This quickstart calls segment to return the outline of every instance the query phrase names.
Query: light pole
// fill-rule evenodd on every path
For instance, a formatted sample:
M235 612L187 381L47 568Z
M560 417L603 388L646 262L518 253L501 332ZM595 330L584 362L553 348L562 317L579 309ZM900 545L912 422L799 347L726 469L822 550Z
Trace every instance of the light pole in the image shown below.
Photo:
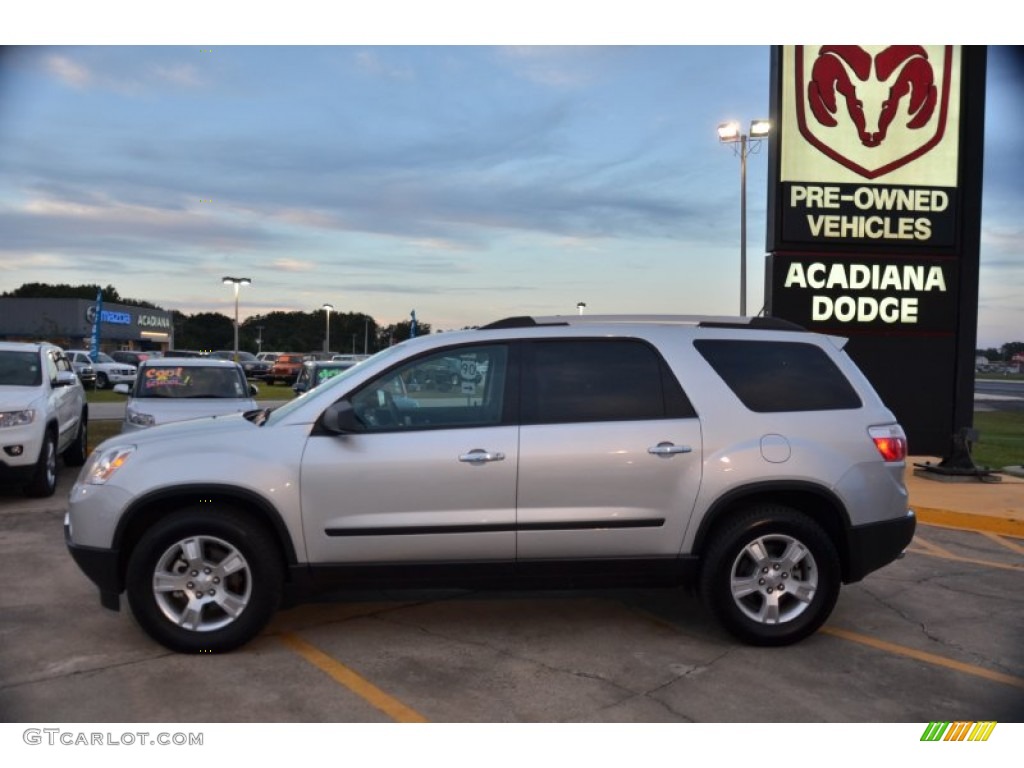
M770 129L770 121L763 119L750 121L749 133L743 133L738 122L734 121L718 125L719 140L724 143L739 144L739 150L734 145L734 153L738 153L740 160L741 184L741 220L740 243L740 316L746 316L746 299L747 293L746 282L746 179L747 157L751 152L759 150L761 141L768 136Z
M325 303L322 307L325 312L326 323L325 344L325 353L330 354L330 312L334 310L334 308L330 303Z
M239 339L239 321L238 317L239 311L239 290L242 285L251 285L251 279L245 277L241 278L225 276L221 281L225 284L233 285L234 289L234 301L235 305L234 326L234 361L238 363Z

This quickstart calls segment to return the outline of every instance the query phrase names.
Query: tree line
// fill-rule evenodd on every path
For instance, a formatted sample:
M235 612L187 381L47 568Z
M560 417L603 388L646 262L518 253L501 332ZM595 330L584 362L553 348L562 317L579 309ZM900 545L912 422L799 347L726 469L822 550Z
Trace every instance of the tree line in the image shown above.
M1024 342L1017 341L1004 344L998 348L976 349L976 356L981 357L985 357L990 363L1003 362L1010 362L1015 355L1024 354Z
M370 354L409 338L411 334L411 320L382 326L369 315L357 312L330 312L326 318L324 309L307 312L276 312L251 316L239 324L239 349L252 352L267 351L311 352L324 350L329 322L330 351L341 353ZM103 302L169 311L172 317L174 349L227 350L234 348L234 323L232 318L216 312L205 312L187 315L176 310L167 310L152 303L121 296L114 286L27 283L17 289L2 293L3 298L72 298L94 300L101 293ZM430 324L417 320L416 335L426 335L432 332Z

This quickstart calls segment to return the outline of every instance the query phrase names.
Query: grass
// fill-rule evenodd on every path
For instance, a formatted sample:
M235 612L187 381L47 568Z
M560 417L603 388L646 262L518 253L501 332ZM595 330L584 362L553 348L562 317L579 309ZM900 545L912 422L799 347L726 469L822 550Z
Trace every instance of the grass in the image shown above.
M87 449L90 454L101 442L120 433L122 422L120 419L99 419L97 420L90 420L88 426L88 434Z
M111 389L104 389L86 388L86 399L88 403L123 403L127 400L127 396L113 392Z
M1020 374L1008 373L1001 374L997 373L976 373L975 380L1004 381L1008 380L1015 381L1024 380L1024 373Z
M986 411L974 413L974 428L979 434L979 441L972 446L972 456L976 465L999 469L1009 466L1017 466L1024 465L1024 411Z

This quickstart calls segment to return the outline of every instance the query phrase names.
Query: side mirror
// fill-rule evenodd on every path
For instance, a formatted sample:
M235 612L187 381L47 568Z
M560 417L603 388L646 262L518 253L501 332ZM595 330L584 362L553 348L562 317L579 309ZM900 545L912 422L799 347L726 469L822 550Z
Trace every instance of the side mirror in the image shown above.
M253 384L248 384L250 397L254 397L258 396L259 392L258 387Z
M113 392L124 395L129 395L131 390L129 385L124 383L120 383L113 386Z
M58 371L55 379L52 386L61 387L71 386L79 382L78 375L71 371Z
M363 427L356 417L352 404L346 400L340 400L327 407L321 418L321 422L325 431L334 434L346 434L363 431Z

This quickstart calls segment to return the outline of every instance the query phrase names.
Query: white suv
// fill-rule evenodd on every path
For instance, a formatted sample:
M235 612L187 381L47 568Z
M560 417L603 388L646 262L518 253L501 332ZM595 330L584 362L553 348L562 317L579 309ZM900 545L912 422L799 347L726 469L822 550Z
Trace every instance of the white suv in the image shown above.
M57 483L57 458L60 453L68 466L81 466L86 459L88 410L82 384L60 347L45 343L0 342L0 477L7 483L22 485L26 494L41 497L54 495Z
M67 354L73 364L91 365L95 372L95 384L97 389L105 389L121 383L128 384L134 383L137 373L136 365L117 361L105 353L99 351L94 359L86 350L68 350Z
M116 608L123 590L142 628L169 648L187 652L230 650L256 635L280 605L332 584L423 587L500 585L695 584L724 627L746 642L763 645L790 644L814 632L829 617L842 583L856 581L900 556L915 531L904 482L906 442L903 430L834 337L819 336L774 319L577 317L513 318L478 329L420 337L391 347L276 409L169 425L111 439L96 449L71 493L65 536L73 557L99 588L103 605ZM457 383L431 375L440 369L456 371Z

